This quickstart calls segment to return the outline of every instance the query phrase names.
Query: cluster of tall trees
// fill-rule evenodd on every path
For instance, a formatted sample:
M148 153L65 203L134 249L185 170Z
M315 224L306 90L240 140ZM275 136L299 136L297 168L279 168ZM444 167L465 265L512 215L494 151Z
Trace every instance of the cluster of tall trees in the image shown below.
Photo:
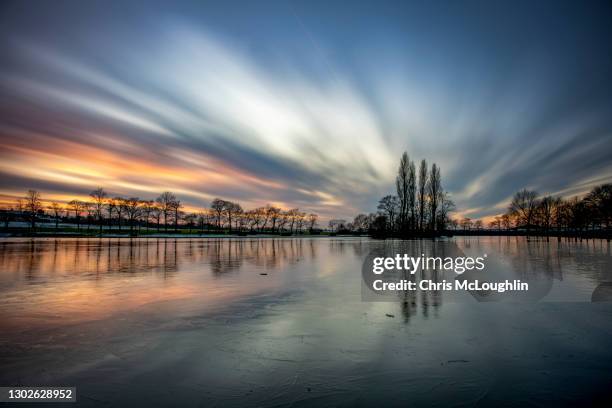
M396 193L382 197L379 201L376 213L364 214L358 214L351 223L347 223L342 220L330 220L330 228L338 230L347 230L355 232L369 232L376 235L409 236L415 236L429 234L435 234L445 229L449 221L449 214L454 208L454 204L442 187L441 174L440 169L435 163L429 168L425 159L421 160L417 168L416 163L409 158L408 153L404 152L401 157L395 182Z
M490 230L523 232L527 234L550 235L578 235L588 232L601 232L609 234L612 217L612 184L604 184L595 187L582 198L576 197L565 199L548 195L542 197L535 191L524 189L515 193L506 213L495 217L488 225ZM459 226L466 231L483 229L483 224L481 220L473 221L467 217L458 222L454 221L455 227Z
M384 217L385 229L393 234L405 235L417 235L429 232L434 233L445 229L449 219L449 212L454 209L454 204L447 193L443 190L440 169L434 162L429 170L426 159L421 160L418 167L418 175L415 162L411 160L405 151L401 157L396 180L396 195L387 195L380 200L378 205L379 215ZM376 221L380 224L382 220Z
M198 229L202 232L207 231L263 232L278 233L299 233L308 229L311 233L317 224L318 214L302 212L297 208L285 210L269 204L252 210L244 210L240 204L218 198L212 201L210 207L196 212L184 212L182 202L171 192L164 192L154 200L142 200L137 197L110 197L102 187L90 192L88 201L72 200L64 205L53 201L45 208L39 192L30 189L24 198L17 200L14 211L29 221L33 230L44 215L52 217L57 229L61 219L76 223L77 229L97 227L101 233L104 228L115 228L119 230L127 228L132 232L136 229L146 228L167 231L170 227L176 231L180 228ZM5 223L8 228L8 215Z

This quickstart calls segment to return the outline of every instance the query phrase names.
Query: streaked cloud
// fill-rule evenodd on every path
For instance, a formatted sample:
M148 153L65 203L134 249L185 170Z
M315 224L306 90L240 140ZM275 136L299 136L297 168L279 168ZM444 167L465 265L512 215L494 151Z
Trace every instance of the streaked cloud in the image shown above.
M245 23L220 5L163 4L158 7L128 6L135 17L130 25L115 12L95 3L91 11L76 3L40 7L29 3L7 10L4 33L7 64L0 69L0 157L1 195L10 196L34 186L49 196L85 195L100 184L112 193L152 198L161 191L174 190L189 206L205 206L215 196L241 201L247 207L269 203L321 212L324 217L347 216L374 210L378 197L391 191L398 158L404 148L414 160L424 157L441 165L445 188L451 192L462 216L483 217L502 211L513 192L525 186L556 195L581 194L596 183L612 181L612 150L608 147L612 131L612 94L596 84L612 75L610 57L601 57L598 66L574 61L584 51L571 43L563 50L551 48L555 36L574 35L586 40L608 31L595 23L587 30L580 21L551 33L542 34L542 27L526 24L520 36L534 35L528 48L520 38L506 36L515 29L473 25L473 15L415 5L407 18L402 2L391 6L397 13L373 15L369 36L346 24L325 25L339 16L341 9L275 8L271 15L257 15ZM423 24L419 18L435 16L449 23L438 29ZM367 21L361 12L343 9L348 20ZM611 50L608 44L594 46L593 55ZM500 18L490 9L483 21ZM544 9L530 12L544 15Z

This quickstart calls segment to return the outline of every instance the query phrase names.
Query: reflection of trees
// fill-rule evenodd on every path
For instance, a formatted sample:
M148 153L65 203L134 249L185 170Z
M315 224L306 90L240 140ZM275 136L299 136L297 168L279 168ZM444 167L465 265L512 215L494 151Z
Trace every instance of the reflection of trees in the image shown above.
M497 295L491 292L490 297L496 296L497 298L518 297L534 300L540 299L548 293L553 286L553 280L562 281L564 272L574 275L581 275L595 283L601 283L609 280L609 271L612 267L612 261L609 255L609 243L601 239L579 240L564 238L550 242L545 238L532 237L528 240L524 237L501 236L488 238L465 238L460 241L462 246L471 245L476 253L489 253L502 260L508 265L507 271L511 275L501 277L512 279L519 279L530 284L530 291L514 294L510 292ZM488 276L483 276L484 281ZM488 272L496 272L494 269Z
M90 275L94 279L101 279L107 274L141 275L154 272L164 278L169 278L183 269L203 270L207 265L215 276L221 276L230 272L241 270L243 266L250 265L266 270L278 269L306 258L316 259L317 247L313 240L295 239L190 239L162 238L142 239L120 238L95 238L91 239L56 239L49 241L34 239L22 242L0 242L0 266L2 270L22 273L28 281L33 281L39 274L50 276L56 274Z
M507 239L498 239L494 241L495 249L504 258L509 260L512 268L517 278L526 281L537 279L557 279L562 280L562 258L558 246L543 240L532 239L528 241L522 237L504 237Z
M220 275L239 269L242 264L244 249L240 241L228 240L229 244L225 245L226 240L215 240L208 248L207 257L210 263L213 274Z
M423 291L419 289L413 291L407 290L398 293L403 318L405 323L408 323L413 316L420 312L423 317L427 318L431 316L438 317L438 313L443 301L443 291L437 290L431 290ZM407 254L414 257L424 256L425 257L439 257L453 256L447 252L449 243L442 241L409 240L392 243L387 249L389 254ZM444 273L435 269L426 270L420 269L416 273L412 274L402 270L400 278L412 282L418 285L421 280L429 280L434 283L441 282L444 278Z

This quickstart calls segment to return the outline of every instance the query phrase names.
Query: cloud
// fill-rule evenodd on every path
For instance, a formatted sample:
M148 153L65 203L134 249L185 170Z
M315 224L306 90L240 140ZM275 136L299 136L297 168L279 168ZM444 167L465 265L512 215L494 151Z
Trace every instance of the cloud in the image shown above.
M612 181L612 149L607 148L612 130L612 97L605 86L612 63L603 57L596 66L571 57L585 52L574 43L559 51L554 33L540 36L541 28L526 26L521 38L535 38L527 48L508 32L483 32L483 26L456 23L472 14L443 16L443 10L434 10L447 24L437 28L421 23L431 10L411 9L411 25L392 16L376 17L376 28L390 28L361 34L351 27L326 27L307 17L299 17L296 32L288 31L282 15L261 16L249 37L243 31L248 24L227 18L211 29L198 22L210 13L222 15L218 10L165 6L137 12L134 23L127 24L111 10L97 13L73 5L54 9L25 9L3 28L6 63L0 71L0 170L3 180L0 193L9 194L34 186L49 194L61 191L86 194L100 184L113 193L151 198L163 190L172 190L193 206L203 206L216 196L240 201L247 207L273 202L343 218L375 210L377 198L393 190L394 172L403 149L415 160L425 158L442 166L443 184L463 213L478 217L499 213L516 190L526 187L553 194L581 194L595 183ZM576 35L592 40L590 32L574 28ZM347 12L358 21L359 10ZM34 24L45 13L44 24ZM294 12L283 16L294 21Z
M1 170L9 174L88 188L100 184L116 190L135 190L134 194L149 194L152 188L179 189L188 184L189 196L208 199L217 195L254 202L283 201L292 206L294 202L307 206L324 206L332 202L352 209L345 196L360 192L364 193L390 175L385 164L393 159L383 140L374 115L348 82L315 83L292 70L282 78L265 72L236 48L204 34L181 27L165 35L159 51L165 57L151 65L151 55L143 53L129 70L142 73L143 80L113 74L115 67L92 64L54 50L21 43L17 49L26 57L26 64L46 67L40 73L25 77L18 73L2 74L0 80L21 103L3 112L13 125L2 128L3 147L12 160L5 160ZM30 122L23 118L26 105L29 114L46 116L45 120ZM117 49L114 54L120 62L131 49ZM54 151L52 158L47 158L47 148L42 148L41 140ZM188 172L178 177L168 177L172 170ZM16 149L26 139L27 150ZM157 88L148 86L151 81L160 84ZM22 135L13 141L11 135ZM74 156L87 159L75 161Z

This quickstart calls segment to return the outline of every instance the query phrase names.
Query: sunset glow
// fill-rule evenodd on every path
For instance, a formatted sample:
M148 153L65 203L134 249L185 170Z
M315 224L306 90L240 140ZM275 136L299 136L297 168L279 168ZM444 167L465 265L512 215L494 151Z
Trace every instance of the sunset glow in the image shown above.
M445 27L440 38L419 20L437 13L424 5L383 16L389 29L367 37L350 29L355 48L347 48L341 31L320 25L306 6L277 5L273 11L253 10L258 23L233 21L216 6L164 3L158 7L126 6L139 25L100 5L40 5L31 8L14 4L4 8L2 29L5 63L0 71L2 94L0 134L0 199L5 205L35 187L47 201L83 197L100 185L111 194L153 199L162 191L173 190L188 208L204 208L217 196L251 207L273 202L284 208L296 207L319 213L324 219L374 211L379 197L393 191L398 154L405 149L413 159L427 158L440 165L445 184L457 206L457 216L488 217L503 212L514 190L526 187L550 194L581 195L597 184L612 181L609 142L612 130L609 97L595 79L612 73L609 57L585 82L580 72L591 67L566 64L566 55L551 48L556 39L527 24L524 35L538 32L529 47L510 47L504 29L478 46L470 42L470 35L479 36L478 26L466 31L472 18L467 11ZM590 42L589 55L602 51L590 32L558 32ZM330 19L346 11L332 8L317 11ZM278 19L291 22L290 28L264 24ZM483 61L481 55L501 49L506 53ZM579 95L589 93L578 108L570 103ZM356 11L350 18L363 23L367 16ZM50 24L37 26L36 19L44 15ZM495 61L512 59L514 69ZM82 24L68 24L74 18Z

